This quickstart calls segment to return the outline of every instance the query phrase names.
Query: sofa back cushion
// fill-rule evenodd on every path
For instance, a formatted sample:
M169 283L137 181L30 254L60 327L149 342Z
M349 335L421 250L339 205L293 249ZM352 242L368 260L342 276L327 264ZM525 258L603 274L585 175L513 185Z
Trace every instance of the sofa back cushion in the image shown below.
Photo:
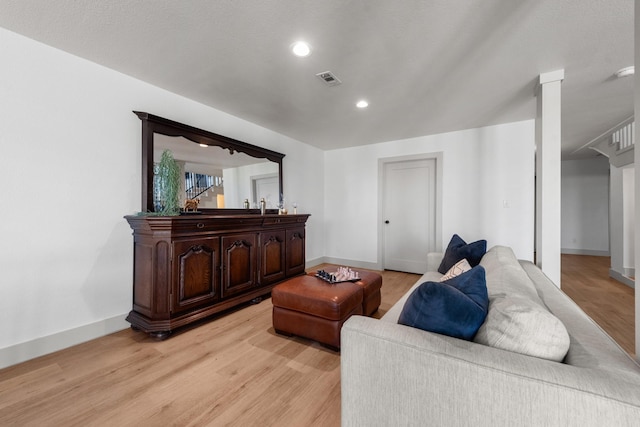
M502 246L494 246L484 255L480 263L485 269L487 277L487 290L490 298L502 295L516 295L528 297L541 304L542 302L533 283L521 266L514 253L510 247Z

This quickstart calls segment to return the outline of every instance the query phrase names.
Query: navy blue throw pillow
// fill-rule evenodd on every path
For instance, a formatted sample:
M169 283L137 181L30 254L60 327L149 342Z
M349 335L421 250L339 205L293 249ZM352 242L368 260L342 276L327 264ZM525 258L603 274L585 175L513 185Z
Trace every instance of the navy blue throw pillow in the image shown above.
M468 271L444 282L424 282L415 289L407 300L400 315L398 323L428 331L471 341L485 320L488 310L489 300L487 291L485 269L481 266L477 266Z
M487 243L486 240L479 240L475 242L467 244L459 235L454 234L446 250L438 270L441 274L445 274L450 268L463 259L467 259L471 267L478 265L486 252Z

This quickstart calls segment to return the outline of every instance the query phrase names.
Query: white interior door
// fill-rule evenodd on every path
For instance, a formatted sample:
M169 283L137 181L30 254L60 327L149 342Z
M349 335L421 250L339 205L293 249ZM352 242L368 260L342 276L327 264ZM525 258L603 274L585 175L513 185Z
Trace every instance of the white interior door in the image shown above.
M426 259L429 252L435 250L436 234L436 159L420 159L385 163L383 169L383 204L382 208L383 222L383 269L402 271L423 274L426 270Z
M277 208L279 201L279 182L278 175L273 175L271 176L253 177L253 190L254 196L252 201L253 207L259 207L259 202L263 197L267 203L266 208Z

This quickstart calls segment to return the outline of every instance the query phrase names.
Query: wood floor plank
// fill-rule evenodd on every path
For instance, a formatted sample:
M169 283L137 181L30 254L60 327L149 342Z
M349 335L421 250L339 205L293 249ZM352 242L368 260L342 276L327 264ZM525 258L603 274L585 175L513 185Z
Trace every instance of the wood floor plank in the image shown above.
M287 337L276 334L271 323L272 304L269 298L258 304L246 306L180 331L165 341L156 341L142 333L126 330L8 368L0 370L0 425L41 426L226 426L340 426L340 355L312 341L297 337ZM563 289L629 351L633 346L633 290L583 267L584 258L572 259L563 257ZM415 282L419 275L384 270L381 307L374 317L381 317ZM603 260L585 259L588 264L599 265ZM310 270L329 267L323 264ZM603 281L609 286L602 291Z
M635 293L634 289L609 277L610 257L562 254L561 288L568 295L630 355L635 356Z

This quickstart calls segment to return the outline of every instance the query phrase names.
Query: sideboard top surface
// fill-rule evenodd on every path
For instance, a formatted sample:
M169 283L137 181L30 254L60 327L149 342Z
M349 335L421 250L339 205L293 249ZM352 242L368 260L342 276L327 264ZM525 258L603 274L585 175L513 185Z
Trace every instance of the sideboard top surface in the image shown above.
M208 215L204 214L202 215L160 216L138 215L128 215L124 217L134 231L170 231L191 230L210 231L232 227L264 227L304 225L311 214L291 214L283 215L273 214L257 215L253 214L241 215Z

